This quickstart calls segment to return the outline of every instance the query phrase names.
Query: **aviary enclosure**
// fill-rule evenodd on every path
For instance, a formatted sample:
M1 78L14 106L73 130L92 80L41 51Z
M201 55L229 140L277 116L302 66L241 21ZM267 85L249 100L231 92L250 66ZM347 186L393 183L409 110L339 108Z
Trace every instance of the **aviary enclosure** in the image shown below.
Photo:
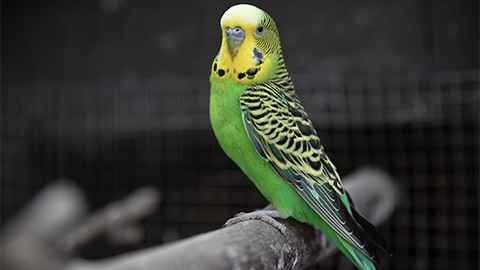
M144 237L129 244L112 243L101 237L75 251L76 256L94 260L167 243L216 229L237 213L264 207L267 203L253 185L223 153L215 140L208 118L210 64L219 47L220 33L218 24L221 14L234 2L209 4L199 0L185 4L154 1L103 1L62 2L2 1L1 178L1 215L3 228L43 188L58 179L69 179L82 189L91 210L99 209L143 186L155 187L162 196L158 208L141 222ZM285 59L293 78L297 91L330 156L343 177L362 167L380 168L391 176L398 192L398 203L392 216L379 227L390 243L394 254L383 269L479 269L479 38L477 1L413 1L389 2L372 0L367 2L339 1L332 3L309 1L279 3L267 1L254 3L274 16L280 30ZM341 255L337 254L308 269L353 269Z

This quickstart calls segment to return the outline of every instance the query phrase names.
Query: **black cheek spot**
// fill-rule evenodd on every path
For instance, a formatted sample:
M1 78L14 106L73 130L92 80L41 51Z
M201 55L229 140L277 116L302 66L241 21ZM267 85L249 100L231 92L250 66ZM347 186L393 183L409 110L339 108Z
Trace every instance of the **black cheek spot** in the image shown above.
M251 68L247 70L246 73L246 74L250 76L254 76L258 71L260 69L255 68Z
M225 71L223 69L219 69L218 71L218 75L221 77L225 75Z
M239 73L238 75L238 79L243 79L245 77L245 73Z
M214 72L216 72L217 68L217 64L215 63L213 67Z
M247 74L249 79L254 79L255 75L258 71L260 69L256 68L251 68L247 70L246 73Z

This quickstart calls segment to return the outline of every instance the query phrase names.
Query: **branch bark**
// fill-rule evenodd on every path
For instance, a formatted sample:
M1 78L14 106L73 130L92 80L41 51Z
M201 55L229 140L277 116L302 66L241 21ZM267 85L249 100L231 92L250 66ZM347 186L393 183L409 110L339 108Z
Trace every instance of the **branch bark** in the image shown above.
M336 251L336 247L318 230L307 224L301 223L291 219L279 220L286 225L288 229L285 235L269 224L258 220L251 220L168 244L97 261L90 261L74 258L64 257L55 265L57 269L68 270L110 270L117 269L121 270L134 269L148 270L153 269L263 269L301 269L313 264L327 257ZM355 201L357 206L374 224L378 225L385 221L393 212L396 202L396 190L389 176L377 170L366 169L344 178L344 184ZM2 247L2 256L5 251Z

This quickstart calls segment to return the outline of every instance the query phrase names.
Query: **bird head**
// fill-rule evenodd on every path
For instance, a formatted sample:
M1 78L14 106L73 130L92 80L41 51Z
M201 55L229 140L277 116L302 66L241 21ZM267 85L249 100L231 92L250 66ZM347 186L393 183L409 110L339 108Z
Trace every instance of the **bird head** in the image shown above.
M212 66L212 79L221 80L232 78L238 84L253 84L262 82L272 78L278 68L278 64L281 51L279 35L277 28L272 18L264 11L254 6L245 4L241 4L230 7L224 14L221 19L220 23L222 31L222 41L220 50Z

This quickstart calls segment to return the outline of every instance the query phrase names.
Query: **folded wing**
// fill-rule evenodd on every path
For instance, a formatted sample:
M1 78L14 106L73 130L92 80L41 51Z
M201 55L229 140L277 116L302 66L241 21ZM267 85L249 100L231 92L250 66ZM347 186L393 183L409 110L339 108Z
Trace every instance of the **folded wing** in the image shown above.
M286 181L292 186L326 223L348 242L369 258L375 261L375 250L369 243L364 230L354 217L351 210L348 196L343 187L335 167L326 154L318 136L312 124L295 94L279 90L282 86L277 83L271 82L246 89L240 100L244 123L248 134L259 155L270 163L271 167Z

